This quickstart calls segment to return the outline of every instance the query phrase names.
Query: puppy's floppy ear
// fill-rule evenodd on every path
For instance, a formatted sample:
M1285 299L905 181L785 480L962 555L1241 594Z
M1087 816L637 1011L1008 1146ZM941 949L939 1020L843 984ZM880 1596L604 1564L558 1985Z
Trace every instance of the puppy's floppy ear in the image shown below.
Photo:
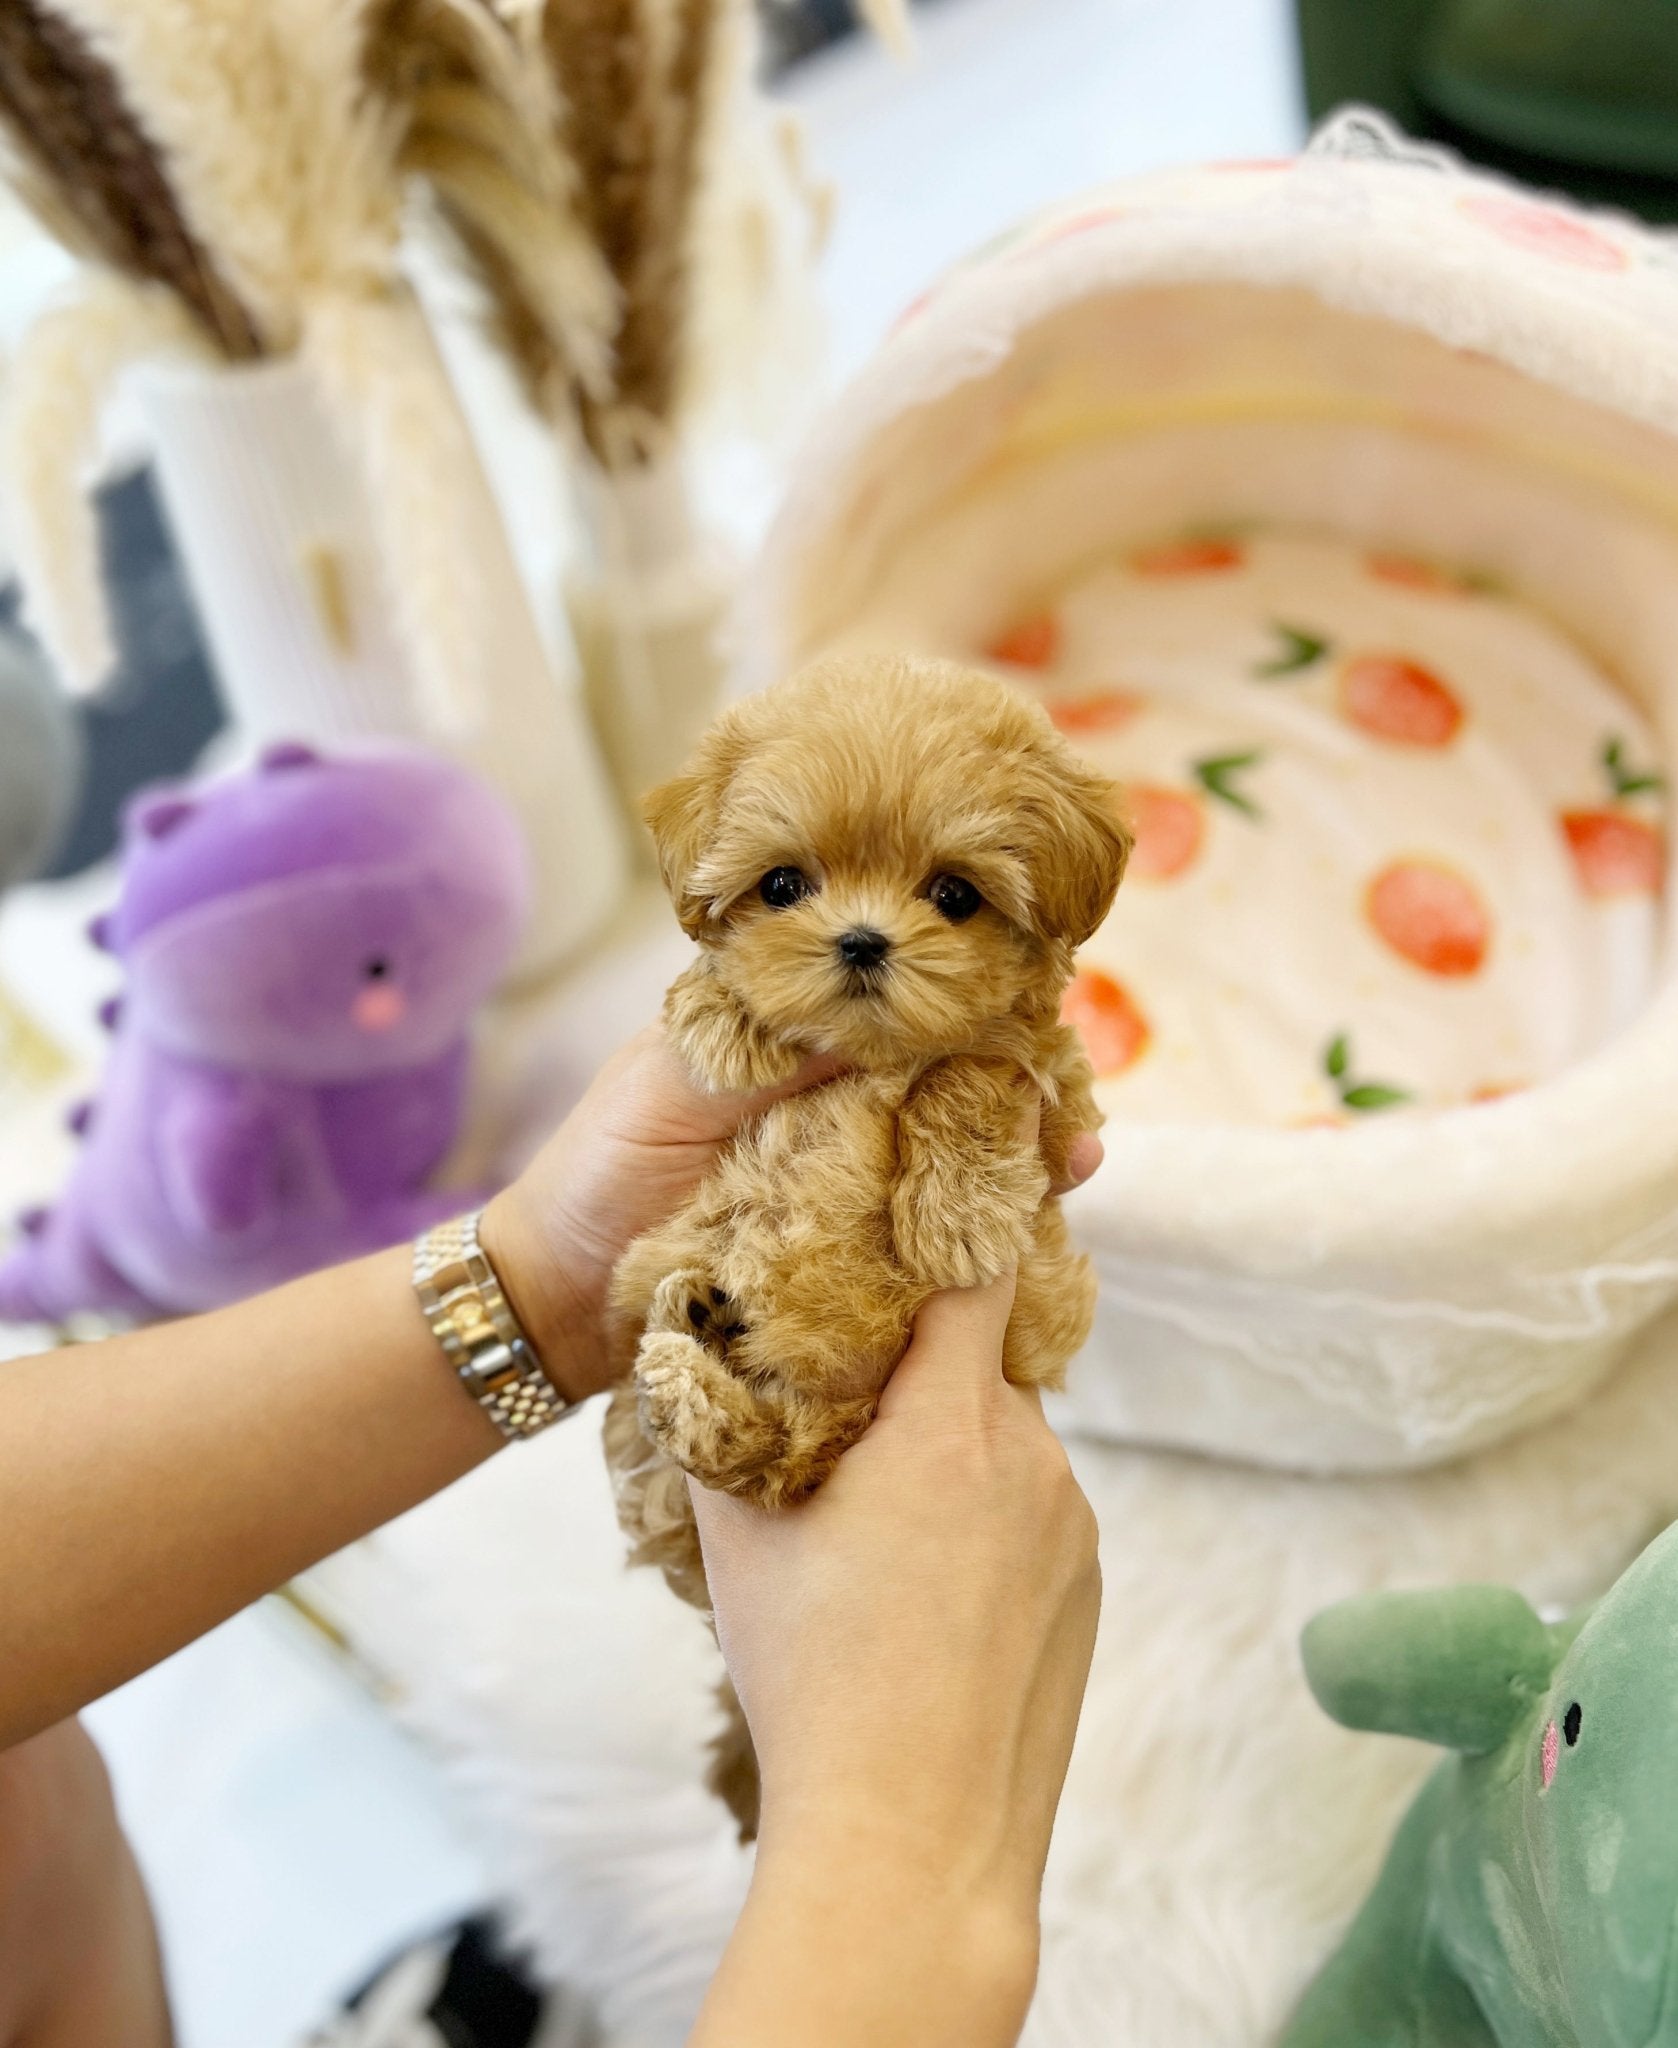
M713 923L710 894L697 885L696 877L718 829L730 779L751 748L747 702L731 708L703 736L686 770L649 793L642 807L654 841L661 877L685 932L697 939Z
M708 748L702 748L692 768L654 789L643 801L643 812L652 834L661 877L681 924L690 937L697 938L710 921L709 898L694 888L693 877L716 825L726 775L720 774Z
M1133 837L1118 815L1116 785L1080 767L1059 739L1031 750L1021 778L1020 801L1031 822L1031 843L1027 848L1035 906L1034 922L1042 936L1080 946L1096 931L1110 910L1131 851Z

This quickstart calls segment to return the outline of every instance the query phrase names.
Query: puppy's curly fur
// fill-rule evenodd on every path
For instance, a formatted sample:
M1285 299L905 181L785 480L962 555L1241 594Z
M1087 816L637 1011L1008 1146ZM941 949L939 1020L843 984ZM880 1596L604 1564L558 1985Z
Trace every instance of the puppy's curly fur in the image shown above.
M875 659L826 662L730 710L703 740L690 770L651 795L646 808L668 893L701 954L670 989L664 1014L673 1044L709 1088L748 1091L786 1080L810 1053L837 1055L841 1077L778 1103L740 1133L680 1213L629 1246L613 1278L613 1306L634 1371L614 1396L605 1433L622 1522L639 1560L658 1564L681 1597L709 1610L686 1476L776 1509L809 1494L864 1428L931 1292L984 1283L1017 1261L1018 1289L1003 1364L1016 1383L1056 1386L1091 1325L1094 1285L1047 1187L1064 1176L1073 1139L1099 1125L1087 1059L1057 1011L1074 952L1108 913L1129 849L1111 785L1078 767L1038 706L1001 682L942 663ZM728 1720L711 1776L749 1839L756 1824L756 1765L736 1700L724 1689ZM1020 1131L1033 1086L1043 1103L1038 1146Z

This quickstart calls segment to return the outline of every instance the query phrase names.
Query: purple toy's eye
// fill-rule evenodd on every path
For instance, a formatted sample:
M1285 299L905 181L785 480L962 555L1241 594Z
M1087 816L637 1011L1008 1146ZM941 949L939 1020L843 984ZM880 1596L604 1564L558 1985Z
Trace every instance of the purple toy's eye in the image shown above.
M364 963L363 974L368 981L375 982L387 979L391 972L391 964L384 956L373 956Z

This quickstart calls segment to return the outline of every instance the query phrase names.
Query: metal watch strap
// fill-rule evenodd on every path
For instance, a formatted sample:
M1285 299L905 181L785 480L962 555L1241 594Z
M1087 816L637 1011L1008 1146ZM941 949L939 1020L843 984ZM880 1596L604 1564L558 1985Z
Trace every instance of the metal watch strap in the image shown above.
M573 1411L578 1404L566 1401L543 1372L479 1241L480 1212L435 1226L416 1241L413 1252L413 1285L427 1323L464 1385L508 1439L533 1436Z

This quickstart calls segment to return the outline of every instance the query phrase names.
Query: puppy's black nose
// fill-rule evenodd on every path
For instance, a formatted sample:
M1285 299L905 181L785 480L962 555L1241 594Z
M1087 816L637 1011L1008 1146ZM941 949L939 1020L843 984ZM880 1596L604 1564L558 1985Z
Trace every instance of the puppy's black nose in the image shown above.
M876 967L884 960L890 949L890 940L886 935L874 929L858 927L845 932L836 941L837 951L847 967L860 970Z

